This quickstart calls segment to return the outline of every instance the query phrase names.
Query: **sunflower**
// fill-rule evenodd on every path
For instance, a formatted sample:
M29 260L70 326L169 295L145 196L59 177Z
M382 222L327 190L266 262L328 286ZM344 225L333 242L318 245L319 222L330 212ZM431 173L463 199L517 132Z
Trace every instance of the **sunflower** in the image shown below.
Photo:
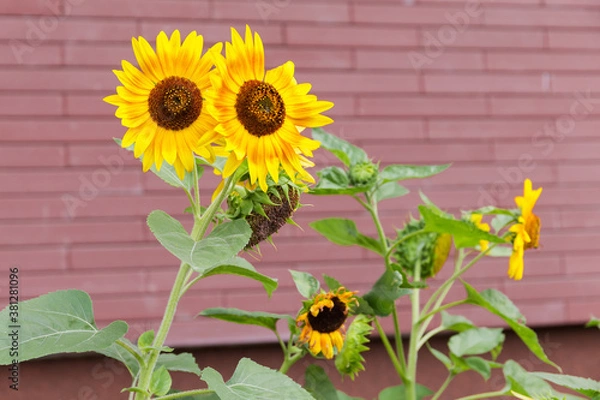
M489 224L485 223L482 223L483 214L471 214L470 219L471 222L474 223L477 228L485 232L490 232L490 228ZM482 252L487 250L490 243L486 240L480 240L479 243L480 249Z
M303 136L299 132L306 127L319 127L333 122L331 118L319 114L334 106L331 102L317 100L316 96L307 94L311 88L309 83L298 84L294 77L294 65L291 61L265 72L263 43L257 32L253 34L247 25L244 39L232 28L232 43L226 43L226 57L220 56L215 57L216 71L210 75L213 87L207 94L211 101L211 112L218 122L213 135L208 136L201 140L201 145L224 137L226 145L225 150L230 152L223 171L223 178L230 176L243 161L247 160L251 184L258 182L263 191L267 190L267 174L277 183L281 167L294 182L302 180L314 183L314 179L303 168L315 165L304 156L312 157L312 151L319 147L319 142Z
M344 338L342 332L349 310L348 303L357 301L354 296L356 292L347 291L343 286L334 291L317 294L313 299L308 309L297 317L297 322L298 326L303 326L299 340L302 343L308 343L309 351L315 356L322 353L325 358L330 359L334 357L334 347L339 353L343 346Z
M524 183L524 195L515 197L515 202L522 214L518 217L518 222L509 229L513 234L513 250L509 262L508 276L513 279L518 280L522 279L524 267L523 257L525 250L538 247L541 222L539 217L533 213L533 209L542 191L541 187L535 190L532 189L532 183L530 179L526 179Z
M169 39L162 30L157 37L156 53L144 38L132 39L133 50L140 70L127 61L122 61L122 70L113 71L122 84L115 89L117 93L103 98L107 103L118 106L115 114L128 129L122 140L121 147L126 148L134 144L134 157L142 159L144 173L154 165L158 171L164 161L174 166L180 178L195 165L194 152L210 160L215 156L210 145L198 146L200 139L216 125L216 121L207 111L207 103L203 93L210 87L209 72L213 65L212 52L221 52L221 42L213 47L203 56L203 37L192 31L181 44L180 32L176 29Z

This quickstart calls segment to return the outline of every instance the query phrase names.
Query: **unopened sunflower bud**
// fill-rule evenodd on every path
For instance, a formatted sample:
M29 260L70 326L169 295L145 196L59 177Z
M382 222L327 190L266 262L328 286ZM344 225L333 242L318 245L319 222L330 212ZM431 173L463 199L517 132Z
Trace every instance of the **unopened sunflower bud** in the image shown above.
M271 192L267 195L273 204L265 204L259 205L264 213L253 212L246 216L246 220L249 224L252 230L252 234L248 243L246 249L253 247L268 238L286 224L287 220L292 217L299 204L299 192L294 186L287 186L287 194L281 186L276 187L277 193Z
M398 262L407 273L414 275L416 265L420 261L420 274L422 278L427 278L435 276L441 269L447 260L451 246L451 235L432 232L425 232L411 237L401 243L395 250L395 256ZM424 221L418 220L413 220L406 224L403 230L398 232L398 239L415 232L422 230L425 225Z
M378 167L374 164L369 161L365 161L354 164L350 167L349 174L350 179L351 183L355 186L364 186L368 185L372 183L376 180L378 172Z

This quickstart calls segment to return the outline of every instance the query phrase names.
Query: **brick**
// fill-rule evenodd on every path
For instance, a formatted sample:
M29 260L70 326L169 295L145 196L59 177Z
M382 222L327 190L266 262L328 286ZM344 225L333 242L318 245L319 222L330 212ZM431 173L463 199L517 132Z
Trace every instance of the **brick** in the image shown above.
M395 46L413 46L417 45L417 37L415 29L398 28L380 28L356 26L349 27L341 26L297 26L289 25L285 27L286 31L286 43L292 44L338 46L364 47Z
M469 161L488 161L494 157L493 146L488 144L405 144L398 148L393 145L393 141L387 144L383 143L374 144L367 142L363 147L370 156L385 163L395 163L399 162L406 163L439 163Z
M464 6L457 6L456 8L430 7L424 6L420 7L391 5L373 5L355 4L354 9L354 21L361 23L372 23L374 20L380 23L401 24L436 25L440 25L445 24L449 26L454 26L463 25L462 18L463 14L467 19L467 26L474 24L480 24L484 14L479 11L474 13L467 14L464 10ZM461 15L460 22L456 22L458 13Z
M146 18L175 18L206 19L209 15L209 3L205 1L201 2L193 2L178 0L170 0L169 2L150 0L151 1L139 0L129 0L125 3L113 0L98 2L83 2L71 8L71 15L76 16L111 17Z
M65 97L65 115L80 116L103 116L114 115L117 108L114 106L103 101L104 93L101 95L96 94L92 95L72 95L70 94ZM110 94L116 93L114 88L118 85L115 84ZM110 93L106 93L107 96Z
M2 94L0 97L0 115L11 116L43 116L62 115L62 98L58 95L30 95L24 94L10 95Z
M523 75L490 73L482 74L473 73L457 74L436 74L431 72L425 74L424 78L425 86L425 91L431 93L541 93L550 91L549 78L544 78L543 73Z
M430 54L436 54L440 47L445 48L481 48L485 49L496 48L507 48L511 49L528 48L536 48L540 49L544 47L544 33L541 29L524 31L514 30L509 31L505 29L481 27L474 26L456 36L455 40L442 43L437 36L437 32L422 32L420 36L420 44L429 50Z
M582 54L567 52L538 52L534 53L512 52L488 52L486 56L488 69L493 70L527 71L597 71L600 67L600 55L594 54Z
M67 146L68 150L68 166L104 166L112 168L116 171L121 169L125 166L140 166L140 161L134 158L133 153L125 149L120 148L115 142L101 143L95 144L70 144Z
M522 314L526 317L527 326L551 326L562 325L567 318L567 301L558 299L554 301L537 301L518 302L517 305ZM542 345L547 349L542 341Z
M110 297L96 295L92 297L95 318L99 320L136 320L156 318L160 318L162 315L167 302L168 295L156 296L158 295L123 294L120 296L111 295Z
M418 77L414 74L403 74L383 72L372 73L358 72L347 73L343 72L330 73L312 72L296 73L296 79L300 82L310 82L316 90L327 92L355 93L408 92L418 92Z
M440 120L430 120L428 123L428 136L433 139L478 139L489 140L494 139L523 138L523 136L531 136L543 126L545 120L522 120L500 119L488 119L484 120L480 119L471 120L465 119L444 119Z
M514 181L507 181L505 177L508 171L513 171L509 168L517 168L513 163L509 163L490 165L490 163L482 163L476 167L457 164L452 166L448 171L430 178L426 181L432 185L459 185L477 184L481 190L493 186L497 181L502 183L502 187L512 188L513 191L522 190L523 173L521 172ZM537 168L527 174L533 182L541 184L555 181L556 177L553 169L547 168ZM480 196L479 190L473 190L473 196ZM510 194L510 201L515 196L514 192Z
M2 131L0 138L0 142L19 142L23 141L30 142L42 141L47 142L60 142L64 141L75 142L103 141L107 143L112 140L112 137L122 137L126 130L114 117L102 119L92 119L94 118L80 119L73 118L67 119L47 119L38 117L34 120L28 119L19 120L13 119L0 120L0 131ZM44 131L39 131L40 124L44 125Z
M545 97L490 97L492 115L508 115L531 116L538 116L553 117L557 119L560 117L568 117L571 109L579 102L575 97L571 96L566 97L562 96L550 96L546 95ZM594 107L590 110L592 115L598 114L600 107ZM592 98L592 104L594 104L599 100Z
M142 229L146 227L142 220L134 221L130 220L121 222L80 222L66 223L62 222L44 223L4 223L0 229L0 240L4 245L51 244L86 243L95 242L130 241L140 241L143 237Z
M26 167L30 166L40 167L63 166L65 163L65 152L63 146L50 146L30 145L26 146L20 145L5 145L0 148L0 166L5 167Z
M549 147L547 151L545 145L542 151L538 151L542 148L539 145L536 153L536 160L596 160L598 152L600 151L600 143L589 142L575 143L563 141L565 142L556 142L555 146ZM502 160L513 159L517 158L526 146L522 144L514 144L496 143L495 146L497 158ZM525 144L532 144L537 143L533 138Z
M78 41L129 41L137 32L135 20L87 20L64 18L57 23L54 29L44 28L43 17L0 17L0 39L15 39L14 45L29 46L36 48L46 45L47 41L65 40L69 41L76 37Z
M178 260L166 250L157 243L139 243L135 244L127 243L109 243L100 245L75 245L71 248L69 258L70 267L73 269L124 268L142 267L147 268L156 267L176 269L179 264Z
M593 10L555 9L551 8L536 8L524 9L515 14L514 8L507 8L496 7L486 9L485 14L485 23L491 25L525 26L526 27L536 26L553 27L575 27L579 28L586 27L598 27L600 23L600 12Z
M49 70L28 70L20 69L18 70L4 70L0 71L0 86L5 90L45 90L60 91L75 90L114 91L117 83L116 78L109 70L92 71L88 69L74 70L57 70L53 69ZM101 99L102 95L97 97Z
M558 177L559 181L564 182L594 182L598 180L600 171L600 165L558 165Z
M133 64L137 65L132 48L131 43L99 43L91 46L87 43L65 43L64 50L65 64L72 66L105 66L114 69L121 69L121 60L127 60Z
M583 323L587 323L593 316L597 317L598 313L597 309L600 309L600 298L590 296L583 299L570 299L567 304L568 322L572 324L583 325Z
M35 47L22 47L13 42L0 44L0 54L6 55L10 54L12 56L3 56L0 60L0 65L4 65L8 66L15 65L58 65L62 64L61 53L61 46L48 44L43 46Z
M567 253L564 257L565 257L565 273L569 276L576 274L598 274L598 262L597 255L593 255L583 254L580 255L576 254L571 254Z
M306 49L304 48L287 46L280 48L275 48L271 47L267 49L265 54L267 68L275 67L284 63L289 60L293 61L298 71L300 71L304 68L309 69L350 69L352 66L352 55L350 49L326 49L314 48Z
M566 251L573 252L578 251L593 250L597 250L597 244L599 239L598 235L591 232L582 232L581 231L571 234L554 234L552 235L548 234L544 235L544 249L549 249L546 251L551 251L555 252Z
M46 15L55 17L62 15L62 6L60 1L32 1L26 2L10 1L1 5L0 12L4 15Z
M140 192L140 178L141 171L123 171L118 174L111 174L109 170L103 167L91 170L75 172L66 172L62 171L52 172L39 171L35 172L0 172L0 179L3 183L0 188L0 192L11 193L56 192L62 194L70 194L74 196L80 196L82 200L95 198L100 194L106 194L114 192L127 193Z
M409 69L438 70L448 71L463 70L483 70L483 54L478 51L474 52L458 51L446 51L437 57L429 57L426 51L420 50L383 50L357 49L356 54L356 64L358 69L383 69L402 70ZM429 60L423 64L418 60Z
M562 277L559 279L555 279L544 281L532 281L528 283L528 289L524 291L520 282L509 282L506 284L505 293L508 297L514 300L518 300L525 299L529 300L534 299L555 299L557 296L557 289L560 293L560 297L564 299L569 298L578 297L582 294L587 293L594 293L600 282L600 277L576 278L568 278Z
M310 4L289 2L281 6L274 4L273 7L265 8L261 8L265 3L249 2L217 2L213 4L211 17L215 19L220 20L241 20L246 21L254 19L266 23L276 21L301 21L326 23L337 22L349 22L349 6L346 4L326 4L317 2Z
M600 49L599 35L597 32L583 31L573 31L553 30L549 30L548 35L548 41L550 49L567 49L571 50L580 49Z
M558 257L550 256L546 254L538 252L528 252L525 256L525 267L524 276L530 280L538 279L538 277L558 277L562 276L561 261ZM479 262L464 275L468 281L472 278L494 278L507 279L508 263L508 258L486 257Z
M346 140L351 139L363 139L367 138L375 140L382 139L408 140L413 139L421 139L425 137L424 129L424 124L421 120L401 119L388 120L372 119L362 118L364 119L337 119L335 123L331 128L327 127L325 129Z
M364 96L358 99L358 114L368 116L419 116L470 115L486 115L486 110L485 99L471 96L469 97L462 97L406 96L368 96Z
M566 74L552 74L552 91L556 93L568 93L581 92L579 93L589 92L596 93L600 91L600 76L595 74L584 74L580 73L576 75Z
M52 270L64 270L66 267L66 256L67 252L64 248L55 246L49 247L37 246L35 250L27 249L4 249L0 250L0 257L6 266L17 267L23 271L35 271Z
M141 21L141 22L140 34L149 40L153 42L157 35L160 31L171 32L175 29L179 29L185 35L192 31L197 31L197 33L203 35L206 42L211 43L230 41L231 37L230 28L233 27L239 32L245 32L245 22L214 22L216 21L203 22L200 26L197 22L181 21ZM264 25L264 24L259 26L252 26L253 29L260 34L261 38L265 44L279 44L283 43L282 28L275 24Z
M175 347L202 347L239 344L242 337L245 343L251 344L264 343L272 343L275 339L273 333L268 330L261 327L246 325L241 325L223 321L209 319L204 317L200 317L192 321L175 321L169 334L166 344ZM158 326L160 323L160 319L153 325Z

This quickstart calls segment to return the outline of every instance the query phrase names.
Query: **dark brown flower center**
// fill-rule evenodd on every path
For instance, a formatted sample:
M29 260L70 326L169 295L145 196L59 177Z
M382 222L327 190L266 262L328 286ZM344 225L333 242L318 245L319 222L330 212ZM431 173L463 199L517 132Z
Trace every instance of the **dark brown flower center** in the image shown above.
M523 245L525 250L533 248L538 248L539 244L539 240L541 224L540 219L537 215L531 213L525 222L525 230L530 237L531 241Z
M283 125L285 117L285 105L281 96L273 86L267 83L256 80L251 80L244 83L241 87L237 96L235 107L237 114L239 120L249 133L257 137L273 134Z
M347 305L336 296L331 299L333 303L333 308L325 307L319 311L318 316L313 316L309 310L308 314L308 320L312 329L322 333L330 333L340 329L346 320L347 319L348 309Z
M186 128L193 124L200 115L202 109L203 101L200 89L191 81L185 78L172 76L162 80L151 90L148 100L149 113L158 126L173 131L178 131Z

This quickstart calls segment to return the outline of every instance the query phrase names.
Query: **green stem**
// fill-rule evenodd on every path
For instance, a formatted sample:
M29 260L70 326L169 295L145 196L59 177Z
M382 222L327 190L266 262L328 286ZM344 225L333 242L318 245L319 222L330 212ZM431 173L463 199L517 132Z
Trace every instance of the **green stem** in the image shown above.
M407 400L416 400L416 388L418 349L419 336L420 304L420 288L414 288L410 294L412 311L411 313L412 317L411 331L409 345L407 369L407 377L406 388ZM414 273L414 282L420 282L421 276L420 251L419 253Z
M302 358L303 354L304 353L300 352L291 357L286 357L279 370L279 372L284 373L282 374L287 374L288 370L299 360Z
M199 389L195 390L185 391L168 395L155 398L154 400L171 400L184 398L188 396L201 395L210 394L214 393L214 390L206 389Z
M394 301L393 306L393 314L392 312L393 317L395 332L395 341L397 356L402 366L404 371L406 370L406 362L401 331L399 323L397 307L396 303Z
M454 377L454 374L450 373L446 379L436 393L435 393L431 399L432 400L436 400L442 395L444 391L448 386Z
M120 339L116 341L116 344L123 348L131 354L138 362L140 366L141 367L146 364L142 356L132 347L127 343Z
M441 332L445 330L446 329L441 326L437 326L439 327L433 329L426 334L421 337L417 346L417 349L419 349L424 345L425 345L430 338Z
M420 321L419 319L419 323L423 322L427 319L442 311L446 310L450 308L464 304L467 304L467 299L462 299L464 300L461 300L449 303L446 304L436 308L426 314L422 315Z
M400 378L404 381L406 381L406 376L404 370L397 357L378 319L374 318L375 325L379 335L386 350L394 367Z
M195 201L193 204L193 208L195 208L195 210L194 215L198 218L202 217L201 216L201 202L199 186L198 166L196 164L194 159L193 177L195 192Z
M498 390L500 391L489 392L477 394L459 398L459 399L456 400L469 400L486 399L494 397L500 397L506 395L506 390Z

